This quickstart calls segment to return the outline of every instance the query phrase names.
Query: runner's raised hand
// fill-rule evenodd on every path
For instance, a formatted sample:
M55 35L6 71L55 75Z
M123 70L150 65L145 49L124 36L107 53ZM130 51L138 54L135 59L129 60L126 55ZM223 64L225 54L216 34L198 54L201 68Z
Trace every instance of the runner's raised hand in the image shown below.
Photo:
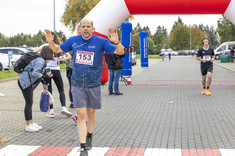
M114 30L113 28L109 28L109 34L108 39L109 37L110 42L116 43L120 43L119 42L118 36L117 29Z
M48 43L53 42L54 38L54 35L52 35L51 31L46 29L44 31L46 32L42 32L46 38L46 39Z

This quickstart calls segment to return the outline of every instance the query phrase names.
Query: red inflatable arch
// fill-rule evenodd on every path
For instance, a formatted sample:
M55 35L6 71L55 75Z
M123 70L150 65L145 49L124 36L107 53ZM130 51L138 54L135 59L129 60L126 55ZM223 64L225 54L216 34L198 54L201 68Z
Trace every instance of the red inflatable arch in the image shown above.
M108 35L108 28L112 27L116 28L126 19L132 14L157 14L161 15L172 14L224 14L231 22L235 24L235 0L101 0L84 18L90 19L94 22L94 26L96 30L96 34L104 37Z
M235 0L101 0L84 18L92 20L94 23L95 30L94 34L107 38L108 32L108 28L112 27L116 28L126 19L132 14L157 14L161 15L165 14L224 14L231 22L235 24ZM108 69L103 67L103 75L101 80L104 85L108 80ZM105 67L107 65L104 63Z

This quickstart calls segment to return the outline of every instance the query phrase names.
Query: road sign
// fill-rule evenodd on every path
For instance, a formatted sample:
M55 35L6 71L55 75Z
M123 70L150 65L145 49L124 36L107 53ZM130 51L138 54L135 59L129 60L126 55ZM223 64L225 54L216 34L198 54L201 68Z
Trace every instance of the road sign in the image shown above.
M12 51L8 51L8 59L12 59L13 58L13 54L12 56L13 52Z

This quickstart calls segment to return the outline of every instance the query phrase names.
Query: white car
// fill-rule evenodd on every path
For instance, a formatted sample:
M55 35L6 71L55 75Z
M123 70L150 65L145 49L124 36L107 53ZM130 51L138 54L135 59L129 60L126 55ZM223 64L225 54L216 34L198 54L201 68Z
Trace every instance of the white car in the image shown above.
M172 51L171 55L173 56L177 56L178 54L178 52L174 51Z
M177 56L178 54L178 52L172 51L171 54L173 56ZM165 52L165 56L168 56L170 52L166 51L168 52Z
M0 71L5 70L7 70L9 67L9 62L8 55L6 55L0 54ZM10 59L10 66L11 70L13 66L15 62L15 60L14 59Z
M12 51L12 54L13 60L17 61L22 55L29 52L30 51L24 48L12 47L3 47L1 48L0 49L0 53L2 56L5 55L8 57L8 51Z

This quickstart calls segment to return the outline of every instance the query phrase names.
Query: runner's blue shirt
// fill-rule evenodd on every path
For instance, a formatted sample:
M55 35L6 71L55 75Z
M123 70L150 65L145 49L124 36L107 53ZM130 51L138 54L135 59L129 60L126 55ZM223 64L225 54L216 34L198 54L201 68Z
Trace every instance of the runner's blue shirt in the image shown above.
M116 46L112 45L107 39L94 35L89 39L87 40L83 39L81 35L77 35L70 38L62 44L60 46L61 49L65 52L73 51L73 70L71 80L71 85L73 86L85 88L90 88L95 87L101 85L102 69L103 62L102 60L104 51L113 54L116 48Z

